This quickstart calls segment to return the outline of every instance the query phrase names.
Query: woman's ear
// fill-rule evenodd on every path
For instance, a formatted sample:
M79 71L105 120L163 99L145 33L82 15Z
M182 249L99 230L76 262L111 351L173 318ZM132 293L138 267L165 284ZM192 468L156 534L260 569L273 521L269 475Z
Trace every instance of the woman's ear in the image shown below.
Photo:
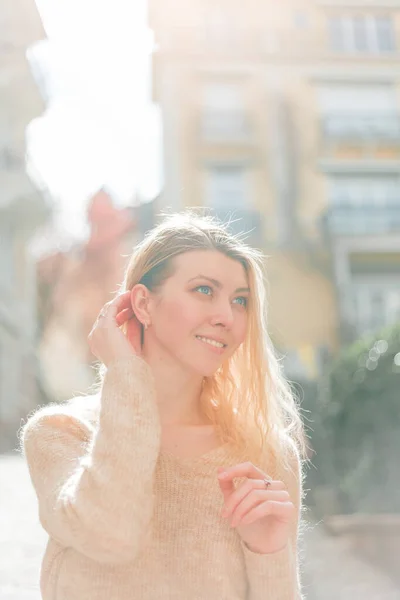
M142 284L137 284L132 288L130 297L132 309L136 317L142 325L146 328L150 323L149 305L150 297L150 292L146 286Z

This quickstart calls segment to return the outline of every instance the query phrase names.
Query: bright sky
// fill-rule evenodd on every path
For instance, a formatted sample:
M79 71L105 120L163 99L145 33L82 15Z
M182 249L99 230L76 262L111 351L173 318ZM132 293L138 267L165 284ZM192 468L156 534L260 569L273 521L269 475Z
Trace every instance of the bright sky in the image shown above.
M91 192L104 184L114 189L121 204L129 203L136 190L149 199L158 193L160 182L160 134L158 112L150 102L150 57L152 38L145 22L146 0L36 0L49 41L38 44L32 51L50 75L51 101L44 115L33 122L28 129L28 150L35 169L46 184L53 196L60 201L62 223L75 235L82 233L85 202Z

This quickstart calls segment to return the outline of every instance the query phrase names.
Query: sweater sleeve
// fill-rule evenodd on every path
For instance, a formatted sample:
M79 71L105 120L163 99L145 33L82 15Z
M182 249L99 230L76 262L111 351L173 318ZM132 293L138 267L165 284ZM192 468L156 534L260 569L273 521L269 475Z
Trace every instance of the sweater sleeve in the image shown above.
M58 411L43 409L29 419L22 432L22 442L31 477L38 499L40 521L46 532L63 546L72 548L98 562L115 564L134 560L151 524L153 505L153 477L160 446L160 426L151 371L148 365L140 358L134 356L111 364L105 376L101 394L101 404L98 427L92 432L89 425L60 406Z
M246 545L242 543L248 581L248 591L247 600L302 600L300 576L298 540L299 536L302 496L302 474L301 461L296 448L291 442L291 452L290 469L275 475L286 484L287 489L296 508L296 514L288 544L283 550L273 554L259 554L251 551Z

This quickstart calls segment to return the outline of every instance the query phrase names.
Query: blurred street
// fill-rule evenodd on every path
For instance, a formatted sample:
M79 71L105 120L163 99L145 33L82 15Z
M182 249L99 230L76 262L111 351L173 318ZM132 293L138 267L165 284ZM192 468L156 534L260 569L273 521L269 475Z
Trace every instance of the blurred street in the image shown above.
M38 523L36 502L25 464L20 457L10 454L0 455L0 600L39 600L38 578L41 556L45 546L46 536ZM303 576L305 597L309 600L400 600L400 591L396 591L388 578L352 555L347 546L345 541L327 537L320 525L309 527L305 541L306 550L304 561L306 571Z
M0 455L0 600L39 600L40 596L38 589L38 575L41 555L45 545L46 535L38 523L36 508L36 501L25 464L21 458L10 454Z

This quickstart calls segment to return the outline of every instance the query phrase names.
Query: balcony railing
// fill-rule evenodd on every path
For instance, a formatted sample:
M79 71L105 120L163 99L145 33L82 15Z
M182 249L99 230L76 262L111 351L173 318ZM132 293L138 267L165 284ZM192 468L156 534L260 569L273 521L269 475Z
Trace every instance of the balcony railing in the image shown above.
M379 205L367 202L362 205L357 205L346 202L335 202L326 212L322 219L323 229L332 236L343 235L372 235L396 233L400 233L400 196L399 199L388 199L386 202Z
M324 139L336 141L379 141L400 143L400 116L397 114L377 114L361 115L358 113L345 113L326 116L322 119L322 130Z
M205 110L201 115L200 125L201 129L201 136L204 142L225 142L229 143L240 142L248 142L251 137L251 129L250 120L246 112L239 110L219 110Z

